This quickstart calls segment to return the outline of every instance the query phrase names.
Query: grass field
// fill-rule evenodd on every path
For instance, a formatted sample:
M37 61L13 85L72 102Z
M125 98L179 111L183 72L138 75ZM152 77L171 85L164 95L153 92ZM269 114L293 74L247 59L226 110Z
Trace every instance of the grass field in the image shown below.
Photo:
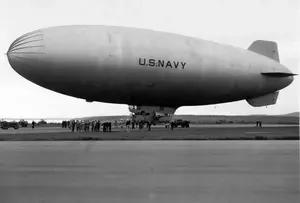
M177 128L173 130L166 129L162 126L155 126L151 131L143 130L131 130L128 132L124 129L112 129L112 132L72 132L68 129L63 129L59 127L38 127L34 129L28 128L21 128L18 130L8 129L10 130L0 130L0 141L36 141L41 140L45 141L62 140L262 140L266 139L271 140L284 139L299 140L299 126L279 125L267 125L261 128L253 127L253 125L195 125L187 129Z

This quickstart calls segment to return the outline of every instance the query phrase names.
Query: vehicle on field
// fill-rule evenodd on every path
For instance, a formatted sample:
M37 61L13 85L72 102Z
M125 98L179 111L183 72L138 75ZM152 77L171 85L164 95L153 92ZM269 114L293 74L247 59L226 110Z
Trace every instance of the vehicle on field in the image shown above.
M22 119L19 121L19 125L22 127L27 127L28 126L28 122L23 119Z
M14 121L10 122L6 121L0 121L0 125L1 129L6 130L9 128L19 129L19 127L18 123Z
M42 119L36 124L39 125L44 125L48 123L43 119Z
M190 123L191 122L187 120L177 119L173 121L173 127L177 128L179 126L183 128L189 128ZM166 128L170 127L170 123L169 123L165 125Z

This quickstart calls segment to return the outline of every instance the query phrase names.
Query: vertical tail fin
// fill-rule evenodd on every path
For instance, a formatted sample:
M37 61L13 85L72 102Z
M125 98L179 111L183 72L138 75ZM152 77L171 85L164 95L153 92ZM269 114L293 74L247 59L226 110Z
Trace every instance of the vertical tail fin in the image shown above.
M279 56L278 52L277 43L272 41L268 41L258 40L252 43L248 49L249 50L256 53L263 55L276 61L280 62L279 60Z

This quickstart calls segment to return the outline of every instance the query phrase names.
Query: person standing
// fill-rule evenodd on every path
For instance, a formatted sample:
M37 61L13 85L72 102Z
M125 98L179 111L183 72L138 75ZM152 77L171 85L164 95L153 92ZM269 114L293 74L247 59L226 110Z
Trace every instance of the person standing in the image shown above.
M99 119L98 122L98 132L102 131L100 130L101 128L101 123Z
M76 120L76 132L79 132L80 127L79 124L79 120Z
M106 132L106 120L103 124L103 132Z
M99 121L95 120L95 132L99 131L98 130L98 122Z
M94 132L95 130L95 123L93 119L92 124L92 130L90 131Z
M75 130L75 120L72 120L71 123L71 127L73 133Z

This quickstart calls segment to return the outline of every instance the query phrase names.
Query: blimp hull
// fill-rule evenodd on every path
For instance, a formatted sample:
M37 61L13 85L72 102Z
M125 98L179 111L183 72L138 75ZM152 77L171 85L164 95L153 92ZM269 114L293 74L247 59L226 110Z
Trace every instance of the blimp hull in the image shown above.
M102 26L64 26L43 29L32 32L22 36L13 42L8 52L9 63L20 74L29 80L41 86L63 94L92 101L138 105L161 106L177 107L191 105L203 105L234 101L261 96L282 89L291 83L292 79L267 77L260 73L265 72L290 72L286 68L274 60L250 51L194 38L173 34L133 28Z

